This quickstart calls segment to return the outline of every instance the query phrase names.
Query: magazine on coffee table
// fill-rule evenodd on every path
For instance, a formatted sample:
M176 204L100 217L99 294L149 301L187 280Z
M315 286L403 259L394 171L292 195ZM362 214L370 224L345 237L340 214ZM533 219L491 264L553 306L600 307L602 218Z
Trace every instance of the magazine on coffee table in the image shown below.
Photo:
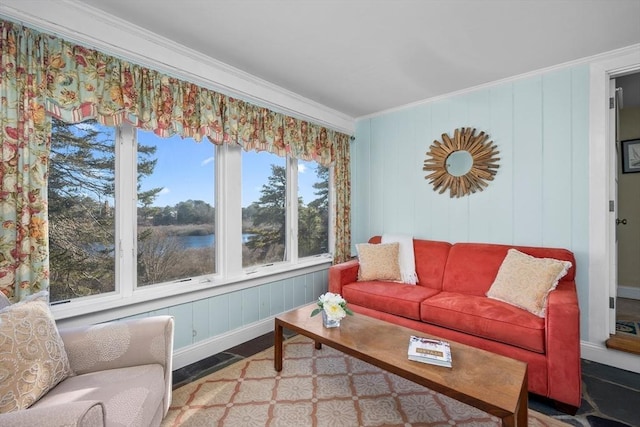
M432 364L447 367L452 367L452 360L450 346L448 342L441 340L427 338L415 336L411 336L410 339L408 351L408 356L409 360Z

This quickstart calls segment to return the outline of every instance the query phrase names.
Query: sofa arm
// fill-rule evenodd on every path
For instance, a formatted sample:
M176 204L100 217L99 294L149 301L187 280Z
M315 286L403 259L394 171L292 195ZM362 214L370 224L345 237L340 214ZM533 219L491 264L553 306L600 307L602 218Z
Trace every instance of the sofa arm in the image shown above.
M329 268L329 280L328 291L337 294L342 294L342 286L357 281L359 267L359 263L357 259L346 261L346 262L334 265Z
M103 427L105 424L105 418L104 407L102 403L97 401L77 401L68 403L49 406L37 407L33 407L23 410L0 414L0 425L6 427L29 427L38 426L59 427L75 426L82 427Z
M580 348L580 313L575 281L561 281L555 290L549 294L546 318L546 348L549 377L549 387L550 395L556 396L555 399L572 405L578 408L581 404L581 371Z
M136 366L147 364L159 364L163 366L165 383L165 396L164 400L165 414L171 402L173 345L174 335L174 317L166 315L135 319L128 319L89 326L78 327L59 330L68 356L71 368L75 374L81 374L117 368Z

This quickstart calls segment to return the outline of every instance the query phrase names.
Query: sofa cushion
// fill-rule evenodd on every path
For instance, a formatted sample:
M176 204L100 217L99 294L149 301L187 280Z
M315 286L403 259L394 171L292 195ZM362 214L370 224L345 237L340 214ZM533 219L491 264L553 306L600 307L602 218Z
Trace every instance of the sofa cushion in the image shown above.
M53 407L57 405L70 402L90 400L103 402L105 410L107 426L145 426L154 425L158 410L162 404L165 387L163 366L156 364L144 365L93 372L67 378L36 403L33 407L40 408Z
M399 243L395 243L379 244L371 244L365 243L356 245L358 256L359 264L358 281L364 281L380 280L391 281L401 281L401 273L399 263Z
M28 408L61 381L73 374L63 343L48 305L48 294L44 291L32 296L23 301L6 307L0 310L0 414Z
M430 323L476 336L501 342L543 354L545 350L545 320L521 309L503 302L480 296L448 292L442 292L423 301L420 306L421 320Z
M416 271L418 276L419 284L433 289L442 290L442 282L445 270L446 262L452 245L448 242L424 240L414 240L414 250L416 262Z
M452 244L448 242L417 239L413 239L414 249L414 255L416 266L416 272L419 285L436 289L441 290L443 277L446 263ZM381 242L381 236L373 236L368 243L376 244Z
M357 282L346 285L342 288L343 296L350 304L354 304L412 319L416 320L420 320L420 303L426 298L435 295L439 291L426 287L399 283L378 281L369 281L367 282Z
M539 258L550 258L571 262L573 266L561 280L566 281L574 281L575 273L575 259L572 253L566 249L514 246L483 243L456 243L451 248L446 263L445 273L443 278L442 289L444 291L476 295L484 297L496 278L499 269L506 256L509 249L513 248L523 253Z
M565 275L572 264L567 261L562 261L550 258L537 258L523 253L515 249L509 249L507 255L502 263L495 280L486 295L491 298L505 302L526 310L540 317L545 317L546 302L549 292L556 288L559 280Z

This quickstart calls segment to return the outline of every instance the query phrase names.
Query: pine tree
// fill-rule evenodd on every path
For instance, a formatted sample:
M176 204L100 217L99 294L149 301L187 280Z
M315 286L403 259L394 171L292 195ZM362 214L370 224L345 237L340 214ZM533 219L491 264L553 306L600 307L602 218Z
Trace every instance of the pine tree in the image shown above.
M49 162L48 191L50 261L51 266L50 289L52 301L112 291L115 287L114 234L115 133L113 128L103 127L93 120L77 124L69 124L53 118L52 125L51 151ZM152 174L156 161L150 158L155 152L155 146L138 146L138 174L140 178ZM154 189L137 195L142 202L149 205L161 189Z
M300 257L310 256L328 252L328 225L329 203L329 168L318 165L316 169L316 176L318 180L313 184L317 198L310 202L306 207L299 203L298 252Z
M259 260L264 263L282 261L285 255L286 223L286 171L284 167L271 164L272 172L268 179L268 183L262 186L260 199L252 204L255 214L252 219L253 228L249 231L252 235L246 245L252 253L251 261ZM249 260L242 260L245 265L254 263Z

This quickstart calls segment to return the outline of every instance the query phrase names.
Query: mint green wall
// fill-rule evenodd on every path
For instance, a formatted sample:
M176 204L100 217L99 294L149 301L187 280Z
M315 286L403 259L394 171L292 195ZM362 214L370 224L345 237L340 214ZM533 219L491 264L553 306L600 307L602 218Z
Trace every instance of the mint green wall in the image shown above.
M250 325L303 305L315 302L319 296L327 291L328 279L328 269L301 275L211 297L192 302L176 305L130 317L146 317L156 315L171 315L175 317L174 349L180 349L197 343ZM219 351L227 350L222 347Z
M488 242L525 245L563 247L573 251L577 259L577 280L582 316L582 325L587 326L586 318L588 303L588 183L589 141L588 137L589 65L580 65L517 80L359 120L351 149L352 169L352 244L366 241L370 236L385 233L408 233L420 238L458 242ZM495 178L484 191L459 199L451 199L448 193L438 194L424 177L426 173L422 169L426 153L434 140L461 127L472 127L489 134L500 152L500 167Z

